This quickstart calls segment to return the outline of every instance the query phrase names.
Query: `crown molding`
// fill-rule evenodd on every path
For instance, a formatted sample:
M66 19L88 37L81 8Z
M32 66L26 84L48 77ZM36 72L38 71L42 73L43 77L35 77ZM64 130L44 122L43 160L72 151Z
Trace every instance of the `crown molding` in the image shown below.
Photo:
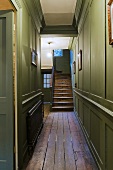
M20 0L11 0L11 1L17 10L22 8L22 6Z
M77 0L76 4L75 13L76 24L78 25L80 20L83 8L84 4L86 0Z
M77 28L76 28L71 25L65 25L61 26L47 26L43 28L42 27L40 32L41 36L45 34L45 35L49 34L58 35L67 35L75 37L78 35L78 31Z
M43 15L41 5L39 0L31 0L33 1L29 0L23 0L23 1L27 8L29 13L32 17L37 28L38 32L40 32L40 29L42 26Z

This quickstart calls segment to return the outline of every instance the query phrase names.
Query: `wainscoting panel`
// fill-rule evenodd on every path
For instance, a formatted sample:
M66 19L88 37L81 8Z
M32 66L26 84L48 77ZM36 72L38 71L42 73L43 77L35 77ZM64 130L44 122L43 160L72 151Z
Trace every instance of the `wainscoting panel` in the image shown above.
M83 124L83 104L81 100L79 100L79 113L78 111L80 119Z
M4 141L6 140L6 115L4 114L0 114L0 144L1 142L0 149L0 162L4 164L5 167L4 161L5 163L6 156L5 149L6 151L6 146Z
M77 97L75 95L75 108L78 114L78 105L79 101Z
M112 162L113 154L113 117L109 109L103 107L96 102L94 102L90 99L82 95L77 92L78 93L75 93L76 98L75 102L76 117L77 115L80 124L89 146L94 157L96 162L97 162L99 169L104 170L112 170L113 168L113 160Z
M105 157L105 169L108 170L113 170L113 126L112 128L108 125L106 123L105 128L105 138L106 136L105 141L105 154L106 152Z
M89 138L90 134L90 109L88 108L89 107L84 104L83 107L83 121L84 127Z
M91 116L91 120L90 125L91 129L89 130L91 130L91 134L90 135L91 141L94 147L94 150L96 147L96 150L98 153L100 157L100 146L101 148L100 143L100 125L101 127L100 123L101 125L101 120L95 112L91 110L90 112Z
M22 151L23 155L23 159L25 159L27 152L28 147L27 140L27 136L26 131L27 133L26 124L26 113L25 111L22 115L22 119L21 119L23 127L22 126L23 130L22 128L23 135L22 142L23 149L22 147L23 151L23 153Z

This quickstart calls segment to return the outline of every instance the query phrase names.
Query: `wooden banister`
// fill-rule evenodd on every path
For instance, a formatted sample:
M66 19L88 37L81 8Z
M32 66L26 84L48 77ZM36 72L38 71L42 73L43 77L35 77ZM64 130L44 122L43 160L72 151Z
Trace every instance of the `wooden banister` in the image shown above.
M50 105L52 109L53 96L54 90L55 75L54 77L54 65L52 68L51 80L50 83Z

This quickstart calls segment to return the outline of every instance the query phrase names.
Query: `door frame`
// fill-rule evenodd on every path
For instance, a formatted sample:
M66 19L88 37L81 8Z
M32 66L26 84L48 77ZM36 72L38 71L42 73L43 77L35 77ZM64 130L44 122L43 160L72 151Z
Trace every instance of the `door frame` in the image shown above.
M15 25L16 29L16 53L15 68L16 68L15 71L15 121L14 119L15 123L15 169L18 170L19 168L19 154L18 149L19 151L18 144L18 134L19 130L18 127L19 117L18 113L20 113L22 108L21 109L21 105L22 101L20 101L22 95L18 92L21 92L20 88L21 86L20 87L21 82L19 80L20 74L21 76L20 70L21 70L18 64L19 63L21 63L17 61L21 59L19 57L22 53L22 47L21 45L22 39L21 35L22 37L21 31L22 33L22 6L20 2L20 0L10 0L11 2L14 6L16 10L16 27Z
M14 159L15 163L15 170L18 170L19 169L19 165L18 150L19 149L18 146L18 122L19 117L18 113L19 113L21 108L21 104L19 104L23 101L18 101L18 98L21 99L21 94L17 92L22 90L18 89L20 88L19 75L21 74L19 69L18 62L19 57L17 56L20 56L22 49L21 45L22 39L21 35L22 29L22 18L21 20L22 12L22 6L20 0L10 0L11 4L14 6L15 10L15 17L14 15L15 23L15 32L16 36L15 43L16 47L15 45L15 57L16 55L15 60L15 94L14 92L15 96L14 95L15 99L15 111L14 109L15 113L14 126L15 131L14 138L14 145L15 143L14 147L15 157Z

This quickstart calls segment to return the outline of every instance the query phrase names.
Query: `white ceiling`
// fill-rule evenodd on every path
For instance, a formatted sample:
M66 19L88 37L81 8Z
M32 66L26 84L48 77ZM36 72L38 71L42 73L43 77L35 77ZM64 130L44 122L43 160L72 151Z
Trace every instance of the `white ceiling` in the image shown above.
M57 26L65 25L69 25L71 26L73 22L74 15L76 3L76 0L40 0L44 17L44 19L47 27L48 26L54 26L59 25ZM68 49L70 38L71 37L55 37L51 36L53 37L42 37L41 40L41 66L52 66L53 62L51 56L49 59L47 55L48 53L50 48L51 51L55 49ZM48 41L49 42L51 42L49 47Z
M41 68L45 68L52 67L53 63L52 57L48 57L48 53L51 52L52 55L52 51L55 49L68 49L69 41L70 41L70 37L47 37L49 38L45 37L47 38L41 38ZM48 43L50 42L50 47Z
M49 37L47 38L41 38L41 50L48 50L49 49L49 45L48 42L51 42L50 46L51 50L56 49L68 49L70 37Z
M72 25L74 14L76 4L76 0L55 0L57 1L53 0L40 0L42 8L42 10L43 12L46 25L50 26L51 25Z

